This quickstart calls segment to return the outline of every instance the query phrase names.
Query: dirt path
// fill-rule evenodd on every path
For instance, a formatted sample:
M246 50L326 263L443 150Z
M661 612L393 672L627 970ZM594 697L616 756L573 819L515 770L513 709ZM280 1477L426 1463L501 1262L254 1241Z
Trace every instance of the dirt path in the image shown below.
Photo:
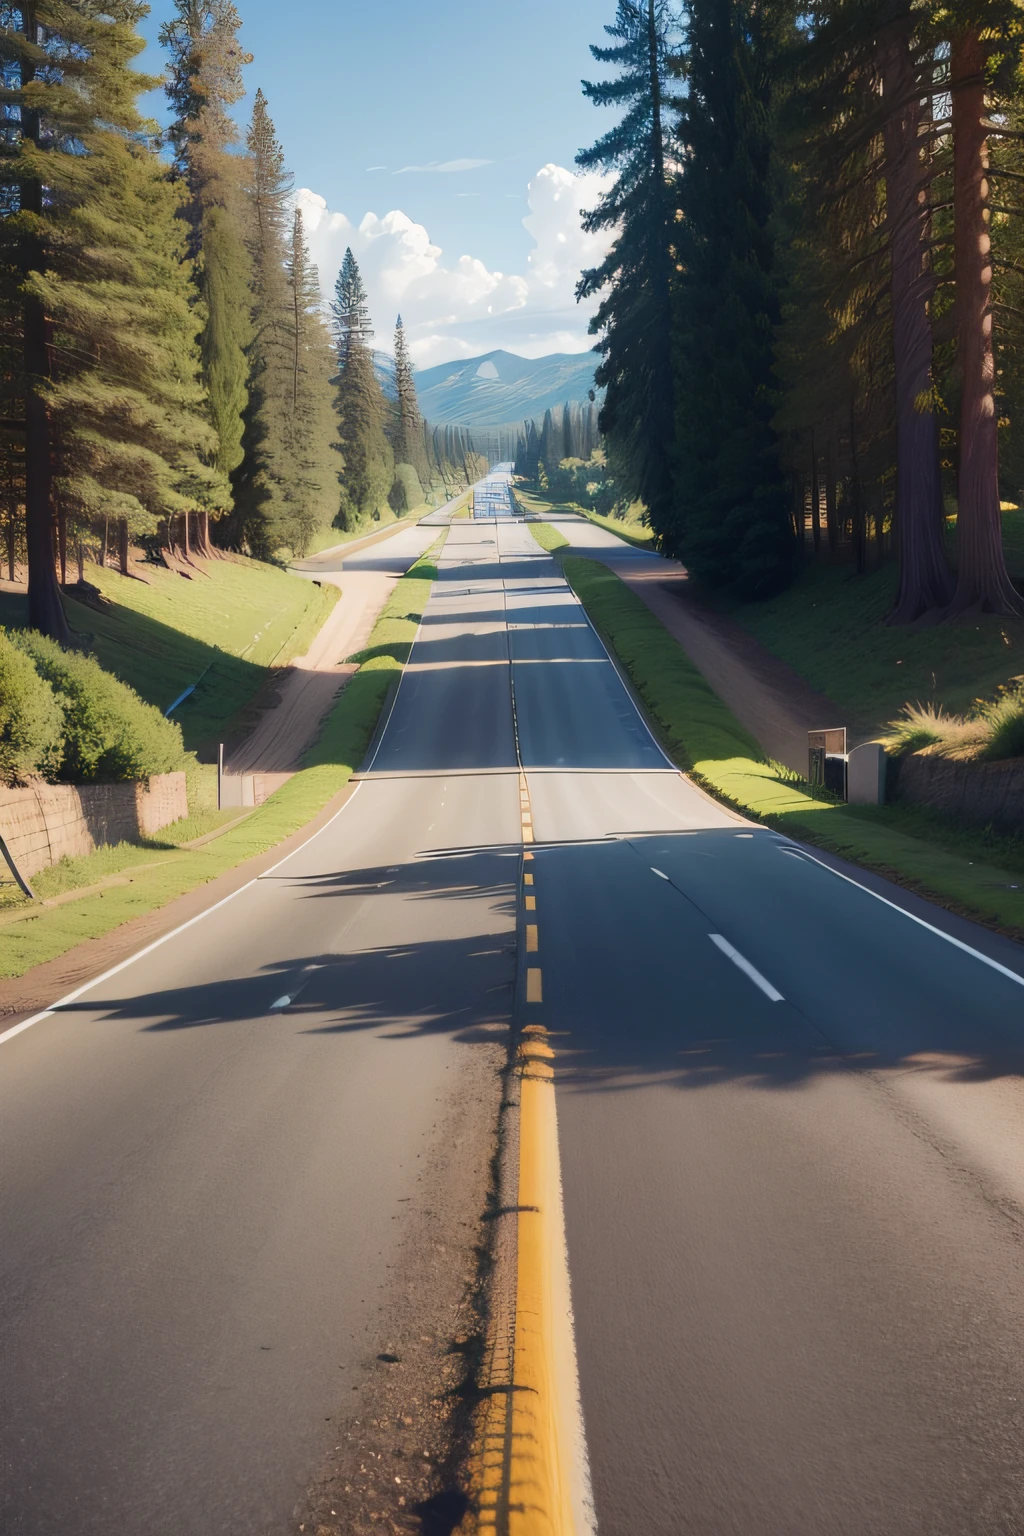
M683 565L637 549L581 518L556 514L550 517L578 553L604 562L634 591L670 632L735 716L754 736L767 756L804 775L807 771L807 734L810 730L846 724L852 745L869 734L860 722L808 685L797 673L765 649L740 626L702 606L689 589L687 574Z
M279 774L297 770L305 751L313 743L325 715L358 666L346 660L366 644L377 617L402 573L437 537L437 527L408 525L391 533L372 536L355 550L349 545L303 562L296 569L312 579L339 586L342 595L305 655L283 670L275 685L273 699L248 737L230 753L228 771L233 774ZM382 540L388 541L386 555L375 548Z

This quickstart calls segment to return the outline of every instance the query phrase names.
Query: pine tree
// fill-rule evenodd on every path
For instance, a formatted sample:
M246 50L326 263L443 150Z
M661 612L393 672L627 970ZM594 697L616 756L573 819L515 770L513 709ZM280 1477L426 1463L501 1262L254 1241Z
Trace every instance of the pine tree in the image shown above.
M387 436L388 408L374 366L371 345L373 335L364 288L357 263L349 248L336 284L336 301L332 306L337 354L340 366L336 388L336 406L339 422L339 444L343 460L341 488L341 517L345 527L351 529L368 516L376 518L386 502L394 479L394 455Z
M615 45L590 48L596 61L616 67L616 78L600 83L584 82L584 93L598 106L624 107L622 119L591 148L576 155L578 166L616 171L615 183L583 220L586 231L615 230L615 238L609 256L597 267L582 273L576 297L603 296L591 325L602 360L595 373L598 385L606 389L600 428L618 453L629 495L645 501L656 527L664 525L672 500L670 451L674 424L674 384L671 349L671 279L675 213L665 155L670 136L666 120L673 103L665 93L670 63L671 12L665 0L618 0L615 24L605 28Z
M257 91L246 142L249 155L247 242L252 272L252 339L249 350L249 396L244 418L243 458L234 476L235 508L231 529L232 542L264 558L288 542L292 511L288 488L293 469L287 449L285 429L293 387L292 304L286 272L290 226L288 206L291 184L262 89Z
M395 332L395 375L397 394L398 418L394 447L396 462L410 464L416 471L423 485L429 480L429 467L424 449L423 427L413 375L413 369L401 315L398 315Z
M351 248L347 248L335 287L335 300L331 303L332 326L335 339L339 371L345 368L352 345L370 348L374 334L368 308L368 300L359 269Z
M231 0L175 0L175 17L161 28L161 40L172 58L166 90L176 116L169 131L176 171L189 191L185 212L189 228L189 254L196 264L197 286L203 311L202 358L212 424L217 434L216 466L226 475L242 463L243 419L248 396L249 348L252 339L250 263L245 241L243 187L245 160L232 152L239 136L228 110L244 93L242 70L251 60L238 43L239 16Z
M2 165L10 216L2 222L0 269L19 261L23 276L16 316L24 347L26 513L30 583L30 623L63 642L69 638L54 578L54 534L64 560L67 522L116 518L125 569L129 532L147 531L181 513L220 503L225 487L202 461L213 445L198 375L197 326L189 301L190 269L183 259L177 195L146 137L153 131L137 114L136 96L157 84L129 67L144 45L134 28L144 8L127 0L104 0L103 4L25 6L21 30L7 34L20 71L21 135Z
M294 210L291 245L286 271L291 308L289 341L292 361L291 397L286 402L284 444L292 472L284 488L287 525L287 541L295 553L304 555L315 532L330 525L337 510L339 458L334 441L336 429L332 390L333 361L331 341L321 313L322 302L317 269L311 261L305 237L301 210Z
M778 39L772 7L733 0L695 0L690 9L686 43L687 93L679 132L688 150L680 185L679 277L676 322L676 515L653 522L669 552L680 553L690 569L709 586L731 585L746 595L761 595L785 583L793 568L793 540L772 418L775 410L774 333L779 314L773 235L772 66Z

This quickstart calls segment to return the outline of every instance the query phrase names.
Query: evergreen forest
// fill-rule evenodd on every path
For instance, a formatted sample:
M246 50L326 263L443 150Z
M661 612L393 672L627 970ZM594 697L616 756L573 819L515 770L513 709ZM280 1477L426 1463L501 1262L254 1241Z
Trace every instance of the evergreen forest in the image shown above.
M395 390L386 393L374 364L372 327L358 265L350 250L337 279L337 301L327 313L268 98L258 89L244 134L232 114L253 61L240 40L241 18L231 0L178 0L161 34L167 69L159 80L134 67L144 45L138 27L149 11L139 0L27 0L1 6L4 125L0 156L0 550L8 578L27 566L30 626L66 645L71 640L61 595L89 557L130 575L140 556L186 566L223 548L265 560L303 554L332 527L347 531L423 504L430 489L451 496L482 470L460 429L432 430L421 420L401 318L397 322ZM139 98L162 85L172 120L164 131L141 114Z
M978 613L1021 615L1024 600L1006 571L1003 518L1024 496L1024 246L1024 15L1011 0L689 0L620 0L606 42L591 49L604 77L583 87L595 105L615 108L617 123L577 158L581 168L609 173L608 189L585 223L612 238L607 258L580 278L579 296L596 296L597 382L606 391L599 420L608 472L620 505L639 500L663 553L680 557L703 587L761 599L786 587L806 560L846 561L863 573L891 560L899 566L891 623L935 622ZM521 442L523 470L535 479L546 457L538 441Z

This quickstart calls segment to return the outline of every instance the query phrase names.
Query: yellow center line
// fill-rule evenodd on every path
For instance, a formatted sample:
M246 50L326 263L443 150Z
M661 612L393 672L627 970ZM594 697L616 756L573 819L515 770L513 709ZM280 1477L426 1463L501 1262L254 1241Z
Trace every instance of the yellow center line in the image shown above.
M526 872L524 876L524 883L529 886L534 885L534 875L530 872Z
M538 936L538 926L535 924L527 924L526 929L526 948L528 953L533 953L537 952L539 947Z
M542 970L538 967L528 967L527 972L527 992L526 997L527 1003L542 1003L543 999L542 978Z
M528 894L525 898L525 907L527 911L532 911L536 910L536 897Z

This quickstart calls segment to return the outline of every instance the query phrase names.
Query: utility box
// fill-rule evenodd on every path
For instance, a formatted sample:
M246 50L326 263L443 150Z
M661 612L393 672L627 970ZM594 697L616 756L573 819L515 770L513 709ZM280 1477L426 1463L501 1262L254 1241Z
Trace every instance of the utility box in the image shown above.
M879 743L868 742L852 749L847 756L847 798L850 804L880 805L885 803L886 771L887 764L885 751Z
M808 780L811 785L818 785L845 800L847 792L846 727L841 727L808 732Z

